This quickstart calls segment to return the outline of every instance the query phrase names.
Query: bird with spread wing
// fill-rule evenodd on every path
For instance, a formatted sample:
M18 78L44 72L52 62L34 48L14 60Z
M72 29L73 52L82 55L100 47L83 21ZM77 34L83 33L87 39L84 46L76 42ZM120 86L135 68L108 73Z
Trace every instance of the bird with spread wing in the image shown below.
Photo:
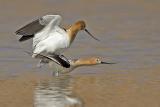
M21 42L25 41L29 39L33 38L33 45L32 43L33 49L33 53L35 53L31 56L34 58L39 58L41 59L39 65L43 64L41 63L46 63L46 61L41 57L38 55L41 54L46 55L53 58L57 61L58 61L61 66L68 68L70 67L70 63L66 57L62 55L62 53L65 49L69 48L75 38L77 34L80 30L84 30L86 32L93 38L96 40L99 40L93 36L86 28L86 23L83 21L78 21L72 25L71 24L70 28L65 30L65 29L60 27L60 24L62 20L62 17L59 15L46 15L26 25L15 32L16 34L21 36L19 40Z

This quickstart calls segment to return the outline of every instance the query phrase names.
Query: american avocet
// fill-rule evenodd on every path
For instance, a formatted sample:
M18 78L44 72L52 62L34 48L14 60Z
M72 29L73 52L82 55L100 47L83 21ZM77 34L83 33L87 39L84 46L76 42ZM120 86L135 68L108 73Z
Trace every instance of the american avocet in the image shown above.
M37 58L38 58L38 54L43 54L58 58L58 57L64 61L62 62L65 62L63 66L65 67L69 67L70 66L68 61L65 57L60 55L63 51L65 49L69 47L73 41L76 36L76 33L77 35L78 31L83 30L85 31L92 37L96 40L99 40L93 36L86 28L86 25L84 21L78 21L75 23L67 30L64 29L59 26L61 22L62 18L60 15L46 15L28 24L15 32L18 35L22 35L22 36L19 40L20 42L23 41L33 38L33 53L37 53L32 55L32 57ZM40 63L45 61L41 60Z
M117 63L110 62L106 62L102 61L102 59L98 57L83 58L75 59L71 60L73 59L68 60L70 64L70 67L68 68L63 67L61 64L51 57L39 54L40 56L45 58L45 59L49 61L49 67L53 70L53 74L57 76L57 75L61 74L68 73L74 70L75 68L85 66L91 66L101 64L115 64Z

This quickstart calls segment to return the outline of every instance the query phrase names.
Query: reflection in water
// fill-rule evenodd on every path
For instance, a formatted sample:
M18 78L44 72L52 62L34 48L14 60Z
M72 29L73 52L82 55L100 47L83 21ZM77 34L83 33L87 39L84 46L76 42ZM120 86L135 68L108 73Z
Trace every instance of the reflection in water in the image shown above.
M76 96L74 94L72 91L72 80L71 76L61 76L57 77L52 77L54 78L50 81L46 81L39 84L38 85L35 90L34 105L36 107L84 107L83 104L82 100Z

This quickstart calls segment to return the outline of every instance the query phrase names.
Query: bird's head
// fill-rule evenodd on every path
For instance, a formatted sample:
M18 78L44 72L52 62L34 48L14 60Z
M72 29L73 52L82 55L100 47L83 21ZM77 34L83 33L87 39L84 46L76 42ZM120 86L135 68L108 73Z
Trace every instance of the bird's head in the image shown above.
M86 24L85 21L81 20L79 21L78 21L74 24L76 29L81 30L83 30L88 34L94 39L98 41L100 40L98 39L91 34L86 28Z
M81 21L77 21L75 24L76 27L80 30L85 30L86 26L86 25L85 21L79 20Z
M91 65L104 64L114 64L116 63L108 62L104 62L101 58L97 57L93 57L89 59L88 59Z

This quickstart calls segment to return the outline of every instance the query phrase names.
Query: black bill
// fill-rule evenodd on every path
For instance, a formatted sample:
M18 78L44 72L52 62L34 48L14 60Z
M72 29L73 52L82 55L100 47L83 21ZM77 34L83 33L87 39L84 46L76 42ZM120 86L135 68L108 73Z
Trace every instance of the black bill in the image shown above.
M86 29L85 28L85 32L86 32L94 39L98 41L101 41L95 37Z
M102 60L101 64L117 64L113 62L103 62Z

